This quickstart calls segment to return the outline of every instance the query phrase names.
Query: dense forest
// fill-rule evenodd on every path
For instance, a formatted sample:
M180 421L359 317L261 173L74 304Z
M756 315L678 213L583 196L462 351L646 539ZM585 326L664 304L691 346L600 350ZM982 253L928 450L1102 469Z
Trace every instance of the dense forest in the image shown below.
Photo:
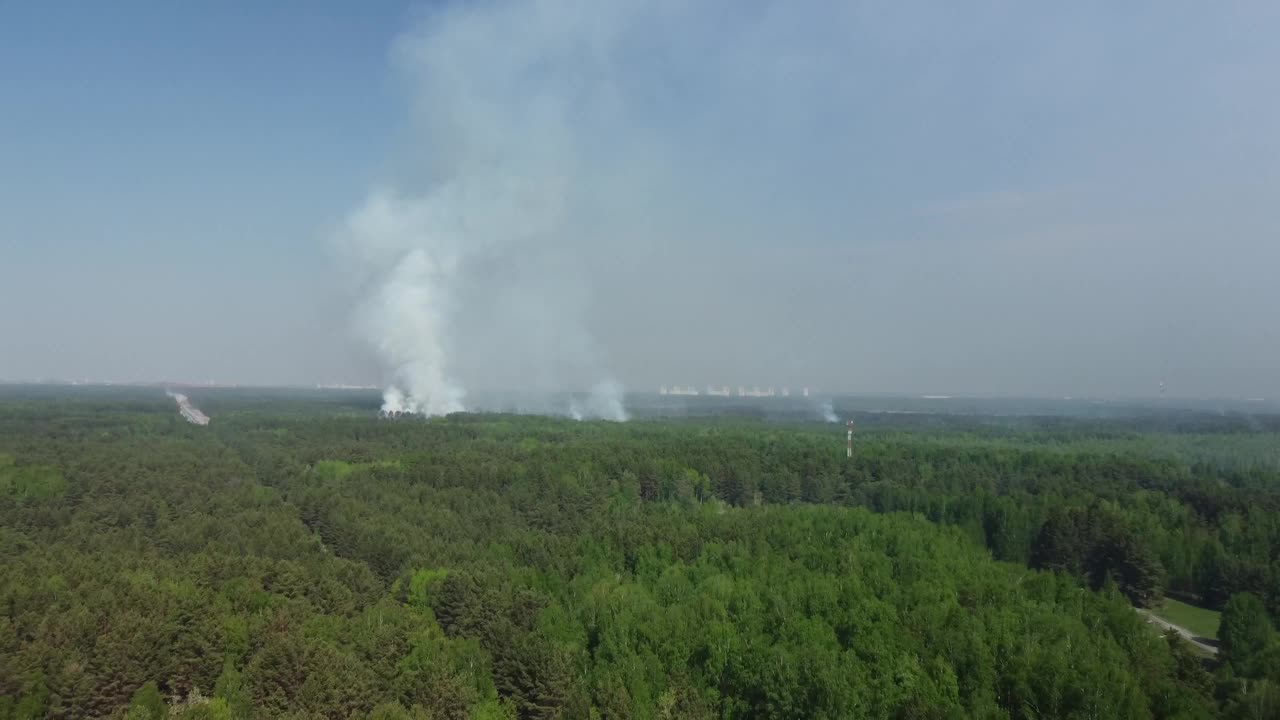
M743 718L1266 718L1280 712L1280 470L1275 419L1217 419L1199 414L1112 419L853 414L859 429L853 458L845 458L843 426L742 414L611 423L493 414L388 421L338 393L279 397L207 391L192 396L215 420L205 428L186 424L159 391L0 391L0 718ZM1174 633L1162 637L1134 608L1156 608L1165 596L1221 612L1218 654L1210 658Z

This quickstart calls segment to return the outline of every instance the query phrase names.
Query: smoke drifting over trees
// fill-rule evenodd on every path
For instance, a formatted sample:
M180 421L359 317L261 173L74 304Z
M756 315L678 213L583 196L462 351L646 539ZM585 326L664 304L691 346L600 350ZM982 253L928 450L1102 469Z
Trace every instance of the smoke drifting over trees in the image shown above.
M1121 93L1104 68L1115 59L1108 44L1076 67L1058 56L1083 25L1053 29L1023 17L1044 43L1003 49L1054 83L1036 84L1007 64L979 61L964 49L995 11L978 10L946 34L924 13L812 5L542 1L450 5L430 12L396 44L394 58L414 103L411 130L394 179L351 216L345 239L367 281L360 325L379 355L390 387L387 408L439 413L468 406L465 389L554 391L662 383L814 386L850 390L1154 394L1161 366L1171 363L1174 388L1189 393L1214 385L1212 365L1187 338L1213 336L1221 348L1257 318L1256 305L1239 306L1228 328L1199 310L1181 312L1196 234L1208 231L1204 218L1151 213L1152 205L1196 190L1194 178L1120 191L1121 165L1164 146L1194 142L1205 127L1172 119L1148 137L1117 145L1113 131L1155 110L1131 106L1077 119L1080 135L1064 134L1035 150L1037 172L1026 175L999 158L1027 116ZM957 65L986 77L988 113L962 103L933 76ZM1243 268L1245 283L1211 301L1239 305L1256 272ZM1227 241L1243 252L1271 254L1247 232ZM1188 93L1231 92L1220 81L1188 80ZM1227 200L1215 189L1198 201L1246 207L1248 192ZM1194 149L1188 162L1221 162L1212 146ZM1278 339L1246 332L1254 350ZM1159 70L1139 65L1130 74L1153 79ZM917 56L936 72L903 62ZM1117 192L1135 201L1122 209Z

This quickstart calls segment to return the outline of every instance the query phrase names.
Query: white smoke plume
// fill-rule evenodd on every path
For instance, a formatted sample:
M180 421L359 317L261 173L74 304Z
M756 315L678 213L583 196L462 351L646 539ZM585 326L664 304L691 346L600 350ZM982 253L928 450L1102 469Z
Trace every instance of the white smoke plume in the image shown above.
M592 417L621 422L630 418L623 404L623 387L615 381L606 380L597 384L583 403L576 400L571 401L569 415L575 419L582 419L586 417Z
M830 423L838 423L840 419L836 414L834 410L832 401L829 400L822 403L819 408L820 413L824 421Z
M527 4L485 3L482 8L452 7L433 12L418 32L402 38L397 55L412 85L416 115L408 174L390 189L376 190L348 220L340 239L345 263L359 277L362 298L356 322L387 373L383 412L440 415L467 409L467 383L546 396L591 386L589 397L570 402L570 416L626 420L622 387L611 375L582 318L594 289L577 253L600 227L591 225L601 209L591 201L590 174L577 166L583 122L607 104L610 88L604 68L610 31L621 19L621 3L610 3L607 12L596 12L579 3L537 2ZM521 401L520 409L555 413L552 400Z

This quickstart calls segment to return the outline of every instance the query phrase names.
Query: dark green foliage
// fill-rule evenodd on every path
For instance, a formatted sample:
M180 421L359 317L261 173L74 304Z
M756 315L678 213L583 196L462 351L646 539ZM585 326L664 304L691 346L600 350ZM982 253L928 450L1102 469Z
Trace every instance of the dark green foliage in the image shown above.
M1234 474L1134 452L1094 452L1079 428L1006 437L996 430L882 431L860 438L856 458L844 460L843 434L824 427L721 422L608 424L506 416L459 416L428 422L388 422L299 411L267 416L252 400L221 397L216 422L205 429L172 422L170 402L106 399L0 406L0 717L155 717L171 706L175 717L483 718L1198 717L1265 712L1275 693L1278 647L1258 634L1279 602L1275 479L1265 468ZM1167 591L1227 604L1223 641L1230 663L1214 677L1184 643L1155 636L1132 610Z
M1238 674L1255 677L1262 675L1265 669L1256 667L1257 661L1264 657L1264 653L1275 641L1275 634L1271 620L1262 601L1251 593L1239 593L1232 596L1223 609L1219 634L1226 657Z
M1273 681L1257 680L1252 682L1244 682L1238 695L1234 696L1227 707L1224 715L1231 720L1273 720L1280 716L1280 685Z
M1179 634L1171 631L1165 635L1174 663L1173 679L1181 690L1194 693L1206 699L1212 697L1214 690L1214 678L1205 668L1205 662Z
M1142 540L1126 527L1122 517L1098 505L1087 508L1053 509L1042 527L1035 543L1032 559L1034 566L1085 578L1093 589L1100 589L1107 581L1114 581L1122 592L1135 604L1144 607L1154 605L1160 598L1162 583L1162 569Z

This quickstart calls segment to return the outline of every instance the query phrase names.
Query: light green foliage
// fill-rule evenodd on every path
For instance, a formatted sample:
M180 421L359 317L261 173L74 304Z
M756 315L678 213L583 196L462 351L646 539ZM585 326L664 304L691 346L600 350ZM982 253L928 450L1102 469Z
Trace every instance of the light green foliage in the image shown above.
M0 496L9 496L20 502L47 502L59 499L65 494L67 487L66 480L56 468L36 465L20 466L13 463L12 458L8 458L8 463L0 462Z
M168 706L161 695L154 681L148 681L135 692L131 698L128 710L128 717L132 720L162 720L168 716L169 710Z
M409 602L417 607L430 608L431 594L434 590L448 575L448 569L424 569L413 571L410 577L409 590Z
M316 463L313 467L311 471L314 476L323 481L341 481L347 478L354 470L353 466L349 463L338 460L324 460Z
M517 716L514 706L507 700L490 699L482 702L473 707L468 716L468 720L515 720Z
M243 657L248 651L250 646L249 629L249 623L247 618L241 615L227 615L223 621L223 628L224 646L227 657L231 660L237 660Z
M398 702L388 702L378 706L367 716L367 720L414 720L414 715L407 711Z
M234 717L249 717L252 713L252 702L242 675L235 667L232 660L228 658L221 673L217 679L214 691L214 697L223 700Z
M189 700L185 705L176 708L172 716L176 720L232 720L236 717L232 712L227 702L223 698L204 699L194 702Z
M25 684L24 691L20 693L17 702L12 705L9 716L16 720L37 720L45 716L49 699L50 691L45 682L42 674L38 673Z
M330 459L317 462L311 467L311 475L319 480L327 482L341 482L349 480L353 475L373 471L392 471L400 469L402 466L399 460L392 459L380 460L372 462L358 463Z

